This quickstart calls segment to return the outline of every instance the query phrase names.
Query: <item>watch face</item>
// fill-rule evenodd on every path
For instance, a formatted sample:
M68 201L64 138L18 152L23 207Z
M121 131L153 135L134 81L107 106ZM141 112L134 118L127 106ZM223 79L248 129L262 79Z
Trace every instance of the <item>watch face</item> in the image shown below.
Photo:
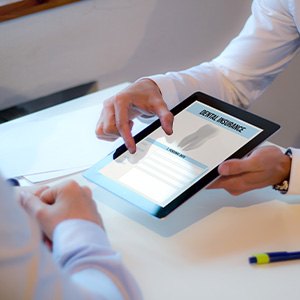
M273 186L273 189L279 191L284 194L288 191L289 184L288 180L284 180L284 181L280 183Z

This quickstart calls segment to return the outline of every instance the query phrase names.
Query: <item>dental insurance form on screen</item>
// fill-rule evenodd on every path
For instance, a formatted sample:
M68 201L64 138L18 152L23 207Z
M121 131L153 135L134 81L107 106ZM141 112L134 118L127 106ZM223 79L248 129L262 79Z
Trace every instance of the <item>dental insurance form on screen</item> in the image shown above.
M162 207L168 205L170 201L213 169L263 130L200 102L194 102L175 117L173 127L173 133L170 137L166 135L161 127L157 129L137 144L137 150L135 154L131 154L127 151L109 163L98 171L110 181L106 184L111 185L111 189L124 189L129 191L131 197L142 197Z

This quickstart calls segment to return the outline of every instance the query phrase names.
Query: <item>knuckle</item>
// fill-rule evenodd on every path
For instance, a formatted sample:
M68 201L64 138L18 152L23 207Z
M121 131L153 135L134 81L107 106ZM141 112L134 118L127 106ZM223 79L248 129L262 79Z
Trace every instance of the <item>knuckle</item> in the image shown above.
M96 129L95 132L96 136L100 138L101 137L104 135L103 128L102 124L99 124Z
M125 127L126 128L129 126L123 122L117 122L116 125L117 130L119 131L123 131Z
M120 94L115 97L115 102L114 100L115 104L115 105L120 106L122 104L124 104L124 101L121 95Z
M79 186L79 184L74 180L68 180L66 184L67 187L73 190L78 188Z
M115 126L111 124L103 124L102 129L103 134L105 135L109 135L115 132L116 130L115 131Z
M95 132L95 133L98 138L102 138L102 139L112 134L115 134L117 130L116 129L116 121L115 116L114 114L110 116L106 116L106 118L99 121L96 127Z
M114 98L114 105L116 105L118 107L122 105L122 106L127 105L128 107L128 102L129 104L131 97L127 94L129 93L121 92L123 93L118 93Z
M111 109L111 108L113 105L113 99L111 98L109 98L103 101L103 109Z
M81 187L83 188L83 189L89 193L91 193L92 189L91 191L91 188L86 185L85 185Z
M37 209L36 208L35 214L34 212L35 217L37 220L41 220L45 219L46 215L47 217L47 212L41 207Z

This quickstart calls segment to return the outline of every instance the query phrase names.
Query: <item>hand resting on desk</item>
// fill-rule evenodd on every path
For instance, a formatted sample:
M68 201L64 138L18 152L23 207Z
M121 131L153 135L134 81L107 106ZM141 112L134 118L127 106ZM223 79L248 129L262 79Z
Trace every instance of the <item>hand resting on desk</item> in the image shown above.
M34 193L24 190L20 192L20 202L27 212L37 220L44 234L52 241L53 232L56 226L64 220L73 219L80 219L93 222L103 227L102 219L97 211L96 205L92 198L91 192L89 188L84 186L82 187L78 185L75 181L67 181L67 182L51 187L44 186L35 191Z
M97 211L96 205L92 198L90 189L79 185L74 181L70 181L49 187L45 186L34 191L29 189L19 188L18 200L25 209L27 214L14 200L11 189L13 189L0 180L1 202L1 243L2 249L0 257L1 264L0 273L1 289L0 298L6 299L10 298L14 299L25 298L46 299L142 299L141 293L135 281L124 266L118 253L113 250L104 231L101 218ZM52 254L46 248L41 240L41 232L53 243Z

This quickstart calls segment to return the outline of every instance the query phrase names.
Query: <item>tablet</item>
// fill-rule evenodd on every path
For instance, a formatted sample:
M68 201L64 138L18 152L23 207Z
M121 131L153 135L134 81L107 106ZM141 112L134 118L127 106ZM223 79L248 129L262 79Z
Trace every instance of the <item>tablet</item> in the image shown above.
M174 115L173 134L169 136L164 133L158 119L135 136L137 150L135 154L130 154L124 144L86 171L83 175L91 181L158 218L166 216L211 182L218 177L218 167L224 160L243 157L280 128L280 126L259 116L200 92L196 92L171 110Z

